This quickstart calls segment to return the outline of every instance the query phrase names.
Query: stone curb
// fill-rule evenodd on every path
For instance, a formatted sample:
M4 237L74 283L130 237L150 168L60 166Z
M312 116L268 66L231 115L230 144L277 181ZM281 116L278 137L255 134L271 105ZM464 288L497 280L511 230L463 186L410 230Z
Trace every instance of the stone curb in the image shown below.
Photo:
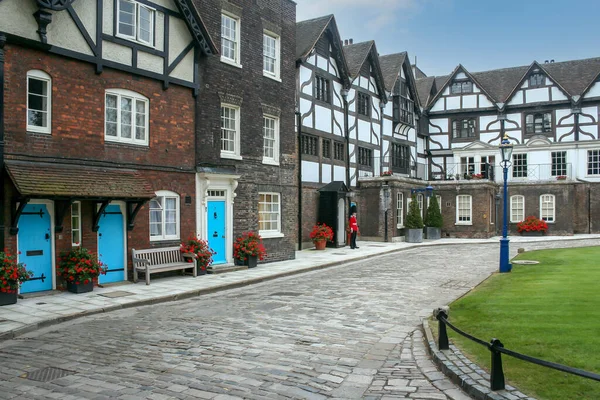
M301 268L295 270L278 273L274 273L268 276L247 279L233 283L228 283L210 288L194 290L173 295L163 296L145 300L141 300L125 304L119 304L50 319L40 322L27 325L13 330L0 333L0 342L6 340L13 339L19 336L36 330L87 316L124 309L156 304L180 300L230 289L238 288L272 280L275 279L328 268L354 262L359 261L367 257L377 257L399 252L410 250L421 247L442 246L452 246L469 244L486 245L499 245L495 242L490 242L482 238L480 242L475 240L471 243L438 243L432 242L415 244L404 248L387 250L373 255L365 256L358 256L354 258L328 263ZM573 240L586 240L589 238L574 238ZM548 239L544 241L560 241L560 239L554 240Z
M423 320L423 330L425 334L426 348L433 361L441 372L445 374L450 380L461 388L467 394L478 400L515 400L519 399L530 400L536 400L535 398L527 396L510 385L506 385L506 389L498 391L491 391L490 387L490 375L463 355L454 345L450 344L450 350L439 350L435 341L427 320Z

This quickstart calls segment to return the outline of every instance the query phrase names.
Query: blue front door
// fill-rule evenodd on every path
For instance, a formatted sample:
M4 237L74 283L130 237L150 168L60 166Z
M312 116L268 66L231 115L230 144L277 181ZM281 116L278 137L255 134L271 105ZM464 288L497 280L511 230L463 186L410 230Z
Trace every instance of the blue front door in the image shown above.
M25 283L21 286L21 293L26 293L50 290L53 288L52 263L51 219L46 206L42 204L28 204L24 208L19 220L18 227L18 240L19 262L24 263L27 270L33 272L33 278Z
M124 232L123 217L121 209L118 205L108 205L102 214L99 221L98 240L98 251L100 261L105 264L108 273L99 276L99 283L103 284L115 282L119 282L125 280L124 249Z
M216 254L213 257L213 264L221 264L227 262L226 247L226 235L225 228L226 224L225 205L225 201L208 201L207 226L207 233L209 245Z

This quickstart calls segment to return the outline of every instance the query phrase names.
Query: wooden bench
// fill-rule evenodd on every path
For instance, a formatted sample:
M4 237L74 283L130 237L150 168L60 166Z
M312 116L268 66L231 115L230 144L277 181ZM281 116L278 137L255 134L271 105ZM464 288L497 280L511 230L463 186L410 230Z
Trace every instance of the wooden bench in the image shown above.
M181 253L180 247L167 247L165 248L148 249L140 250L132 249L132 258L134 278L134 282L138 283L138 271L145 272L146 285L150 285L150 274L155 273L177 270L193 269L193 276L197 277L196 259L196 255L191 253ZM190 257L194 261L191 263L187 261Z

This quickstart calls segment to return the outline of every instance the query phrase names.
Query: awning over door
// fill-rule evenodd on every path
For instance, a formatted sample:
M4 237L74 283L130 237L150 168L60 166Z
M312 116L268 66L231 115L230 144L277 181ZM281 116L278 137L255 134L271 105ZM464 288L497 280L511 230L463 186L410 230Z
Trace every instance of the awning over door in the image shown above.
M55 200L55 230L60 233L65 214L74 200L82 200L96 201L99 205L99 209L94 216L93 230L97 231L99 217L110 201L117 200L127 202L127 220L128 230L132 230L135 217L144 203L156 196L148 181L135 170L84 166L73 164L44 163L12 160L5 160L5 166L8 174L19 193L19 197L13 200L19 205L14 204L11 228L11 233L15 235L18 231L18 221L23 208L33 198Z

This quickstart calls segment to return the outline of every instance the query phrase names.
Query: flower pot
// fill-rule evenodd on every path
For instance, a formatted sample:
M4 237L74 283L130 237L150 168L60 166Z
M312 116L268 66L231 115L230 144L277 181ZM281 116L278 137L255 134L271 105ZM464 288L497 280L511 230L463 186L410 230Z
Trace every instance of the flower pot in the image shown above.
M248 268L254 268L257 266L258 262L258 256L248 256L248 258L247 262Z
M316 241L314 241L314 242L316 250L324 250L326 247L326 243L328 242L324 239Z
M13 291L15 292L9 293L0 292L0 306L15 304L17 303L17 291Z
M429 239L436 240L441 238L441 228L433 227L426 227L426 235L427 239Z
M420 229L406 229L405 241L408 243L421 243L423 240L423 229L419 228Z
M197 267L197 275L203 275L207 274L207 269L205 268Z
M78 294L83 293L92 292L93 290L93 283L94 282L90 281L86 284L84 283L76 284L71 282L67 282L67 289L69 292Z
M524 231L520 233L522 237L523 236L533 236L531 237L540 236L544 236L546 232L542 231Z

